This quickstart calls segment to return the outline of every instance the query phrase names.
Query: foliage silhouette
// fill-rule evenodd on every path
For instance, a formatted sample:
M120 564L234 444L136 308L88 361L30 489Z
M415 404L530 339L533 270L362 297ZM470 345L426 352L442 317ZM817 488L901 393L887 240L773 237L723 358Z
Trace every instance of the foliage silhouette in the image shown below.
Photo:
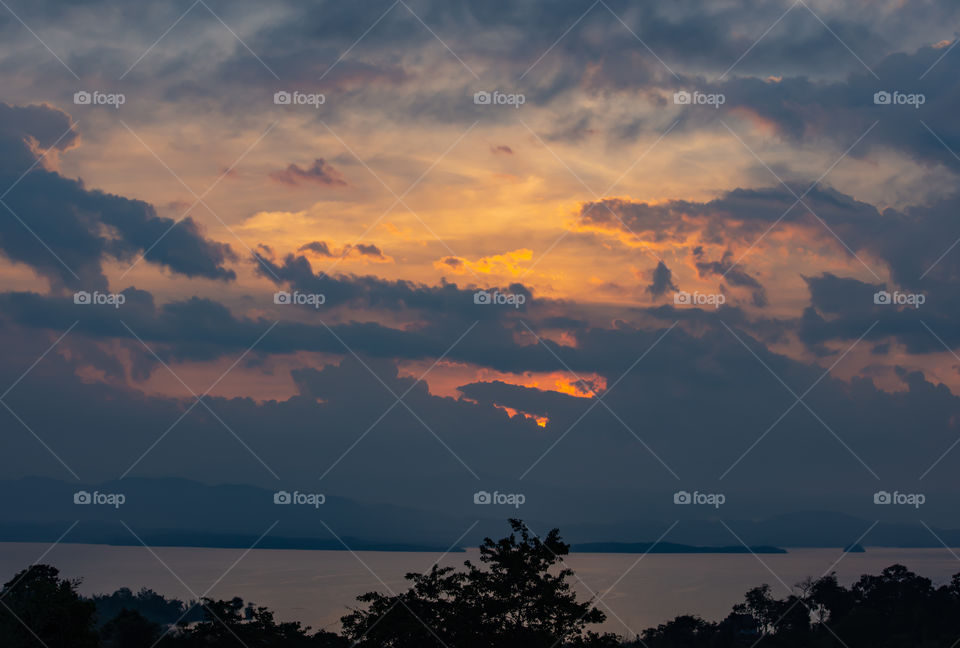
M728 648L752 646L762 640L763 647L844 648L953 648L960 640L960 574L955 575L949 584L935 588L930 580L912 573L902 565L892 565L877 575L864 575L849 588L840 585L834 573L798 584L798 593L779 599L773 597L767 584L746 592L744 603L735 605L733 613L720 623L707 622L696 617L682 616L643 633L642 640L650 648Z
M160 637L162 632L160 625L151 621L135 610L123 608L118 614L100 628L100 645L104 648L148 648L154 645Z
M35 648L40 645L50 648L95 648L98 644L98 637L94 629L95 606L92 602L84 600L76 593L79 582L61 579L56 568L46 565L34 565L15 575L12 580L4 584L0 597L0 644L6 648Z
M273 613L265 607L257 607L238 598L227 601L204 598L203 602L204 620L189 627L181 626L178 635L165 639L161 645L179 648L235 648L239 646L246 648L270 647L287 648L323 648L348 645L345 641L335 635L321 631L312 635L298 622L276 622Z
M186 603L176 599L168 599L149 589L143 588L135 593L124 587L109 595L96 595L90 598L96 605L98 623L102 624L115 617L124 609L136 611L146 619L160 625L174 624L180 621L193 622L203 620L202 608L191 601Z
M586 625L602 623L606 616L590 602L579 602L568 580L574 574L569 568L559 566L570 547L561 540L556 528L541 541L519 520L511 519L512 535L495 542L487 537L479 549L482 568L465 561L466 572L434 566L428 574L406 574L412 585L405 593L387 595L371 592L357 598L368 606L342 618L344 635L361 648L442 648L456 646L466 648L552 648L558 646L601 646L619 644L611 635L600 636L586 630Z

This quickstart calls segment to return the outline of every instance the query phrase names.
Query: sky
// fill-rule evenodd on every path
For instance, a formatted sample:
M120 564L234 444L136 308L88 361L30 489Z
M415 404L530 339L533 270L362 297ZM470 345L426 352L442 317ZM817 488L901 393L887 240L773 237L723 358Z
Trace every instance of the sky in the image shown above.
M946 0L589 2L232 2L205 0L131 5L110 0L83 2L3 0L0 15L0 325L5 345L0 361L0 470L6 478L44 476L83 485L134 477L176 477L208 483L310 489L351 500L476 515L475 492L524 494L526 508L559 523L696 515L759 517L804 510L844 511L871 519L920 519L949 527L958 499L960 351L960 253L957 4ZM724 495L724 506L676 506L681 492ZM880 492L924 495L923 507L874 504Z

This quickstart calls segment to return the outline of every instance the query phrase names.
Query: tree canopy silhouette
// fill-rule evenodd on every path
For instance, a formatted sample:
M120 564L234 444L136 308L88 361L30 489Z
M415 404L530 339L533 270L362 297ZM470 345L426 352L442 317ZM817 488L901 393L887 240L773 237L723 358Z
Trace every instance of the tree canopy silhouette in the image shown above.
M0 594L0 644L6 648L35 648L39 645L49 648L95 648L98 644L98 636L94 629L95 604L82 599L77 592L79 581L62 580L56 568L46 565L34 565L14 575L11 581L5 583Z
M767 584L747 591L744 603L735 605L732 613L720 623L705 621L696 617L682 616L643 633L642 638L646 648L729 648L753 646L762 640L762 646L800 648L954 648L960 641L960 574L954 575L950 583L935 588L929 579L916 575L901 564L885 568L879 575L864 575L848 589L839 584L835 573L798 584L796 591L781 599L775 598Z
M589 601L579 601L569 582L573 572L560 564L570 547L560 539L559 531L555 528L541 541L519 520L511 519L512 534L498 541L486 538L480 548L481 567L465 561L466 571L457 571L450 567L434 567L427 574L406 574L412 586L400 594L367 593L357 599L368 606L342 618L344 635L361 648L445 648L454 646L466 648L553 648L559 646L598 646L619 644L611 634L602 636L586 630L587 625L602 623L606 616Z

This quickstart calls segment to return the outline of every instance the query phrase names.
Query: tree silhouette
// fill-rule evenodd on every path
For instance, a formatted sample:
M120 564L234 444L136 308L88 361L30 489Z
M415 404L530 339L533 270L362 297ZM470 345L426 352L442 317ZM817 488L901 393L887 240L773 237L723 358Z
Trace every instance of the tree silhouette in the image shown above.
M76 590L80 582L61 579L56 568L46 565L35 565L16 574L13 579L5 584L0 592L0 644L6 648L35 648L40 645L49 648L95 648L98 644L98 637L94 629L95 605L91 602L81 599Z
M182 648L289 648L334 648L348 645L346 641L331 633L321 631L311 636L299 622L277 622L269 608L245 604L241 598L234 598L230 601L203 599L204 620L189 628L183 628L179 635L161 645Z
M161 629L159 625L149 620L135 610L122 609L116 616L101 627L100 632L100 644L102 648L148 648L154 645L161 636Z
M840 585L834 573L815 580L808 579L798 586L799 593L776 599L767 584L747 591L743 603L735 605L733 613L720 623L714 624L685 615L643 633L649 648L730 648L755 646L761 639L765 647L842 648L954 648L960 644L960 574L953 577L950 584L935 588L929 579L917 575L901 565L892 565L877 575L864 575L849 588Z
M100 625L118 616L125 609L138 612L147 619L159 625L169 625L179 621L196 622L203 618L202 608L191 601L186 603L177 599L168 599L152 590L144 588L135 593L125 586L108 595L95 595L90 599L96 604L97 620Z
M668 624L662 624L657 627L646 630L642 635L643 643L650 648L695 648L703 645L706 638L713 636L717 629L716 624L704 620L698 616L684 615L676 618Z
M389 596L372 591L357 598L368 606L342 618L344 635L362 648L374 647L399 648L457 647L472 648L552 648L558 646L588 646L617 645L612 636L586 632L586 625L604 622L606 616L589 601L579 602L568 581L573 571L558 567L570 546L561 540L556 528L543 540L533 535L520 520L510 519L513 534L496 542L487 537L480 548L481 567L465 561L466 572L434 566L427 574L406 574L412 585L406 592Z

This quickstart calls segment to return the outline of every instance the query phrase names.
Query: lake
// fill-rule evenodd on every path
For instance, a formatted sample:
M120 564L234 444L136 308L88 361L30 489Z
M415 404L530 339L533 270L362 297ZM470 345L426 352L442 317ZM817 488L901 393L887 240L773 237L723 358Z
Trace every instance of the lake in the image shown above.
M125 586L135 590L146 586L169 597L188 599L212 589L207 595L226 599L238 596L273 609L280 620L298 620L313 627L335 628L358 594L372 590L402 589L406 572L427 570L442 556L428 553L327 551L261 550L219 549L166 547L154 549L156 557L143 547L65 544L55 546L42 560L59 568L64 577L84 579L81 588L83 594L108 593ZM835 570L844 584L898 562L941 585L960 569L958 560L946 549L867 549L867 553L842 555L837 549L791 549L789 553L761 555L764 565L753 555L665 554L573 554L565 561L577 573L576 586L582 594L600 593L617 583L599 606L609 617L604 629L629 636L681 614L691 613L715 620L724 617L749 587L769 582L778 598L787 593L780 580L791 586L808 576L819 577L839 558ZM42 543L0 543L0 577L5 583L17 571L36 561L50 546ZM478 550L443 556L441 565L460 565L467 557L477 563Z

